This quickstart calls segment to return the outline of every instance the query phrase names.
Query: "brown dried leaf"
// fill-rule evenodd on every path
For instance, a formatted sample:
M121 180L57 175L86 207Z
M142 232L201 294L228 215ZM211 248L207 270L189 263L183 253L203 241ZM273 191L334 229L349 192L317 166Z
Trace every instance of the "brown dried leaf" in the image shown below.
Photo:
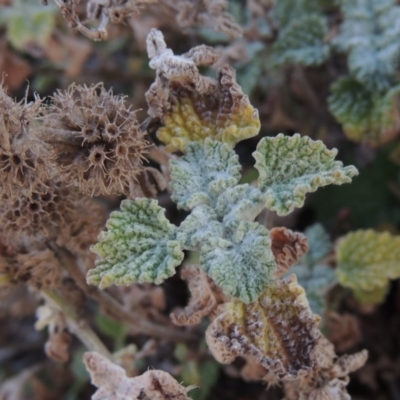
M204 317L209 316L213 317L218 305L227 301L227 297L223 293L207 275L200 266L186 266L181 271L181 278L188 282L188 286L191 296L189 303L183 310L177 310L169 315L173 323L177 325L194 325L199 324Z
M363 366L367 359L369 353L365 350L352 355L343 355L337 359L332 344L325 338L321 336L317 349L317 359L318 365L317 369L295 381L289 381L285 382L285 392L288 400L350 400L351 398L347 392L346 387L349 382L349 374Z
M362 336L359 324L358 318L353 315L349 314L339 314L335 312L329 312L325 320L325 323L327 327L327 334L330 341L334 344L335 348L338 352L343 352L353 347L357 344L361 342Z
M37 314L37 321L34 327L39 330L43 329L47 326L48 328L49 336L45 346L45 351L47 356L57 362L67 362L69 359L69 353L68 348L72 340L71 336L67 331L67 325L65 317L62 313L47 304L45 304L37 309L36 316Z
M137 377L131 378L127 377L124 369L114 364L96 352L86 352L83 357L83 361L91 376L91 381L98 389L92 397L92 400L124 400L128 399L137 400L145 399L170 400L187 400L191 399L187 395L187 389L182 386L168 373L160 370L150 370Z
M284 227L280 227L278 228L274 228L270 230L270 235L272 243L271 248L278 266L276 273L276 277L279 277L285 274L292 266L296 264L299 260L308 250L308 240L306 236L300 233L291 231L291 230Z
M260 123L257 110L252 107L247 96L243 93L241 88L236 81L235 71L228 66L221 68L217 80L202 76L197 67L204 65L209 66L215 63L218 57L212 48L205 46L198 46L178 57L168 48L160 31L152 29L147 39L148 53L151 60L149 66L157 71L156 80L145 95L149 106L148 114L153 118L160 118L165 126L159 129L158 134L159 139L165 143L168 151L184 150L187 143L191 141L203 141L208 137L220 140L233 146L240 141L258 134Z
M295 274L281 280L277 281L275 285L268 286L258 301L247 305L238 300L226 304L225 311L214 320L207 330L206 335L207 342L216 359L223 363L231 363L236 356L252 356L262 366L270 371L280 379L296 378L304 375L316 367L316 347L321 334L317 328L319 319L313 315L308 305L304 290L297 283Z
M193 26L201 26L209 28L219 32L225 33L229 38L233 39L241 37L243 33L242 28L237 24L232 16L228 13L226 11L228 7L228 1L224 0L198 0L194 1L188 0L179 0L178 2L174 1L170 1L174 6L178 13L177 18L177 22L180 27L184 29Z

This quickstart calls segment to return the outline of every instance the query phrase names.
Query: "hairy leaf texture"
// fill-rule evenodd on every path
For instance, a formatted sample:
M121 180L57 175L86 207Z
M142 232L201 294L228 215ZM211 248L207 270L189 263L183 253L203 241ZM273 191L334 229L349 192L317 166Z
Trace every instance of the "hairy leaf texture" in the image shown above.
M258 181L260 190L266 194L266 207L276 212L280 215L288 215L294 208L303 206L306 194L315 191L320 187L330 184L341 184L351 182L351 178L359 173L354 166L343 167L342 161L335 161L336 149L328 150L321 141L314 141L307 137L301 137L298 133L291 137L280 134L275 137L264 138L258 143L256 152L252 153L256 161L255 166L259 173Z
M222 287L224 293L231 296L240 298L243 302L248 303L255 301L263 291L266 285L273 281L276 266L274 258L270 249L271 245L268 230L263 226L255 222L241 222L235 233L228 240L215 235L208 237L201 248L200 257L201 264L206 273L213 279L218 286Z
M319 264L324 257L328 255L332 247L332 245L328 234L321 224L315 224L305 230L305 234L308 240L309 250L307 254L301 259L299 263L292 268L290 272L295 273L297 277L299 284L305 289L310 307L315 314L322 315L326 308L326 301L325 296L328 291L337 281L336 273L332 268L324 264Z
M385 137L391 137L392 133L397 132L400 127L400 118L398 114L398 101L400 90L400 85L395 86L390 90L383 94L368 91L364 86L352 78L342 78L332 85L331 89L332 93L329 99L329 106L331 111L335 117L343 126L345 132L349 139L356 141L364 140L374 143L378 143L384 141Z
M297 284L296 277L293 275L268 286L257 301L247 305L238 300L226 304L226 310L214 320L207 330L206 339L211 350L218 361L224 363L230 363L238 356L253 356L256 362L281 379L297 378L312 370L316 367L316 347L321 334L317 328L318 318L313 315L308 305L304 290Z
M324 43L324 38L328 32L328 25L325 17L318 14L307 14L297 18L280 30L278 38L274 44L272 57L274 62L279 65L286 64L300 64L305 66L320 65L326 60L329 55L329 46Z
M311 268L307 265L299 264L290 269L292 273L296 274L299 284L305 289L310 307L313 312L319 315L323 314L326 308L325 295L329 288L330 288L335 284L337 280L335 272L332 268L327 265L317 265Z
M189 210L201 204L211 205L220 194L230 187L234 186L239 182L241 167L238 160L238 156L234 152L228 145L207 138L203 145L197 142L189 143L186 148L186 155L180 159L176 160L171 160L170 164L171 168L171 187L173 192L172 199L177 203L178 207Z
M143 399L172 400L191 400L187 395L188 389L182 386L168 373L160 370L150 370L139 376L131 378L127 377L125 370L119 366L113 363L98 353L94 352L86 352L83 357L83 361L90 374L92 382L98 389L92 397L92 400L124 400L128 399L137 400Z
M159 129L157 134L160 140L167 145L166 150L171 151L180 151L184 152L187 144L192 141L203 141L208 137L225 142L232 147L238 142L258 134L260 126L258 112L251 105L248 98L237 83L235 71L228 66L221 67L217 80L201 75L198 66L211 66L219 58L213 49L207 46L197 46L181 56L174 55L171 49L167 48L162 33L154 28L149 34L147 40L147 48L150 59L150 67L157 71L156 80L146 94L150 116L154 118L160 118L165 125Z
M394 82L400 54L400 44L398 40L400 33L400 9L395 0L383 0L379 1L363 0L339 0L345 19L340 29L339 35L335 38L334 42L339 49L348 53L348 63L351 74L369 90L381 92L390 89Z
M304 258L304 261L309 265L314 265L320 261L330 253L332 247L331 241L329 235L321 224L317 223L306 229L304 233L308 240L309 248L307 253Z
M175 273L175 267L181 263L184 256L181 243L176 238L177 228L166 219L164 209L158 206L156 201L143 198L135 201L125 200L121 203L121 211L113 212L107 223L108 232L102 232L99 238L99 242L91 249L102 258L96 263L96 267L88 272L87 279L88 283L98 285L101 289L113 284L122 285L129 285L135 282L143 283L150 282L158 284Z
M388 287L389 279L395 279L400 277L400 237L391 235L386 232L382 233L371 230L361 230L347 234L340 242L336 251L338 263L337 274L341 284L354 290L354 295L365 303L373 303L377 299L383 301L382 297Z

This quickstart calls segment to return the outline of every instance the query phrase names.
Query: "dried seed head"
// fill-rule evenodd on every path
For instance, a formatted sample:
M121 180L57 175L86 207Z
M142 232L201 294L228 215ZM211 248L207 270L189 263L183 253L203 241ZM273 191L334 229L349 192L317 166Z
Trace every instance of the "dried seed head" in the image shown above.
M0 185L2 192L13 198L20 196L21 189L28 196L42 184L44 180L48 178L49 172L42 157L44 156L43 146L39 146L32 128L35 119L39 113L41 102L40 98L36 98L34 102L28 103L26 98L18 103L8 96L1 82L0 85Z
M72 84L66 92L58 91L52 99L54 103L45 110L44 123L41 133L42 139L50 145L57 170L66 181L77 183L82 192L91 196L105 194L129 193L129 188L143 169L142 164L147 145L134 112L125 106L124 97L114 96L111 90L107 92L102 84L88 87Z
M30 197L21 194L17 199L9 198L4 194L0 201L0 222L4 233L9 237L20 237L24 234L33 237L40 235L49 238L57 239L57 241L68 247L78 247L72 251L79 249L87 251L90 245L96 241L96 237L103 225L98 223L103 221L102 214L96 204L91 199L81 195L70 187L65 187L61 181L49 180L46 185L33 192ZM93 212L97 213L96 217ZM77 239L80 244L76 243Z
M10 284L16 284L29 282L35 288L40 289L47 287L56 287L60 285L63 277L62 269L58 261L53 252L46 248L42 242L21 240L17 241L13 240L12 246L5 238L4 235L0 234L0 274L6 274L10 276Z

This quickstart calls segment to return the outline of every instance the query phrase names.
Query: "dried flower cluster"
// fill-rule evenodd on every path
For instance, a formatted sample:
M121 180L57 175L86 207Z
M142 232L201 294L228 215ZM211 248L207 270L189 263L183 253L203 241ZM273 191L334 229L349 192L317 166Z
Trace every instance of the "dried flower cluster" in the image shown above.
M3 84L0 84L0 170L0 187L3 194L1 195L13 200L22 189L24 196L31 197L34 190L43 192L45 180L50 176L45 165L43 150L37 139L34 125L35 121L39 114L41 103L40 99L36 98L34 102L28 102L26 98L18 103L13 100L6 92Z
M55 165L59 173L65 181L74 182L82 192L91 195L118 193L129 193L142 169L143 154L147 144L144 138L145 133L141 131L134 112L127 108L123 97L113 95L112 91L107 91L102 84L88 87L73 85L65 92L58 91L52 99L52 104L46 109L41 134L41 138L50 145Z

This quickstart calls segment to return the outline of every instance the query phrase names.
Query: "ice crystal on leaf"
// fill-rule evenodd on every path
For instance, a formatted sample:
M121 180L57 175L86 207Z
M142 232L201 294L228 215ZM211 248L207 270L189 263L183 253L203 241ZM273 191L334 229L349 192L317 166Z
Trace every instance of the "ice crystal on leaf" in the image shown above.
M99 238L99 243L93 247L93 251L102 257L97 263L97 267L89 271L87 279L89 283L98 285L102 288L115 284L122 285L129 285L135 282L153 282L158 284L175 273L175 269L183 260L183 254L180 242L176 240L176 227L168 222L164 214L164 209L158 206L156 201L143 198L135 201L124 200L121 205L121 211L113 212L107 223L108 231L101 234Z
M338 263L337 275L339 280L342 285L353 289L355 296L361 301L365 303L371 303L383 301L388 288L390 279L395 279L400 277L400 237L390 235L388 232L382 233L371 230L361 230L347 234L340 242L336 251Z
M293 275L268 286L256 302L247 305L238 300L226 304L225 311L214 320L207 330L206 336L207 342L216 359L223 363L230 363L238 356L251 355L262 366L281 379L296 378L316 368L316 347L321 334L317 328L318 318L314 316L309 308L304 291L297 283L295 275Z
M265 227L256 222L242 222L237 229L235 234L229 240L212 236L208 238L201 249L200 257L200 261L205 271L215 282L218 286L222 287L226 294L242 299L245 303L254 302L263 291L266 285L273 280L276 266L274 257L270 250L271 244L268 231Z
M241 167L238 160L238 156L227 146L207 138L203 145L196 142L189 143L186 148L186 155L180 159L171 161L171 188L173 192L172 199L177 203L178 207L189 210L201 204L210 205L212 201L228 188L237 185L241 177L240 173Z
M147 39L147 46L150 60L150 67L157 71L156 80L150 88L146 95L149 106L149 113L152 118L160 118L164 126L158 130L158 138L166 144L169 151L185 151L186 145L191 141L203 141L208 137L222 141L233 147L238 142L258 134L260 123L257 112L251 105L248 98L236 82L235 71L228 66L223 67L219 72L218 80L202 76L197 67L203 65L210 66L219 58L211 47L203 46L197 46L181 56L174 55L171 49L167 48L161 32L153 29Z
M266 193L266 207L282 215L290 214L294 208L303 206L306 194L315 191L320 187L330 184L341 184L351 182L351 178L358 174L356 168L352 166L343 167L342 161L335 161L336 149L328 150L321 141L314 141L307 137L301 137L298 133L291 137L280 134L272 138L264 138L258 143L256 152L252 154L256 160L255 166L259 173L259 188Z

